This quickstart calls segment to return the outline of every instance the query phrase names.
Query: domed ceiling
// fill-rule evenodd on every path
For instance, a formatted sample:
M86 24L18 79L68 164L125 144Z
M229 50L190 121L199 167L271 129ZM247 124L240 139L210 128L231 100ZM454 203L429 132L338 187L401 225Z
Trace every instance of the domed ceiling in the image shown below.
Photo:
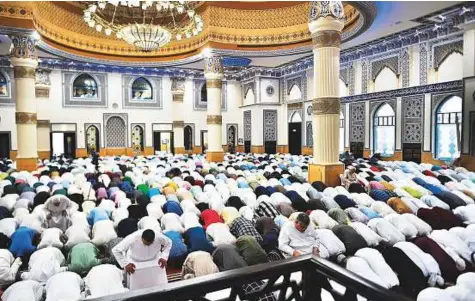
M205 47L216 49L241 50L246 52L273 50L278 51L292 49L312 44L307 24L310 1L297 1L267 2L263 1L247 2L232 1L214 2L193 2L196 11L204 21L203 31L196 36L181 41L173 40L165 46L154 51L144 52L113 36L108 36L90 27L83 19L83 12L88 2L70 1L32 1L30 2L1 2L9 5L4 7L3 16L7 15L10 18L3 18L0 25L36 29L42 38L38 46L49 51L53 49L59 53L67 53L80 57L97 60L139 62L155 62L177 60L196 55ZM345 26L342 41L348 41L364 32L371 24L377 14L373 2L359 2L349 2L344 4L345 16Z

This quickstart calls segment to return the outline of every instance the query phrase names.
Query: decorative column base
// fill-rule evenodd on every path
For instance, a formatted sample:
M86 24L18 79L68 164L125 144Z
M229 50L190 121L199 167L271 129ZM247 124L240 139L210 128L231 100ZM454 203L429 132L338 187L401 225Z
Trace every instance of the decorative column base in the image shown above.
M37 158L16 158L16 169L19 171L29 171L29 172L37 170L37 166L38 160Z
M174 150L175 154L185 154L186 152L184 147L174 147Z
M224 158L224 152L220 151L222 152L207 152L206 155L206 160L209 162L223 162Z
M310 184L316 181L320 181L331 187L339 186L341 183L340 178L340 174L343 174L344 170L344 163L331 163L329 164L309 164L308 177L308 181Z

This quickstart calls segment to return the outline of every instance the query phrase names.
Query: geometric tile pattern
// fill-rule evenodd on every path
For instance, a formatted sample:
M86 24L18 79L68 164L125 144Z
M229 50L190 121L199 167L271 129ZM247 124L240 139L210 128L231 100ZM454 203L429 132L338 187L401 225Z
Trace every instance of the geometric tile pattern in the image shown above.
M364 138L365 106L365 102L360 102L358 103L354 103L350 104L350 142L364 142Z
M264 117L264 141L277 141L277 110L265 110L263 111Z
M412 96L402 97L403 115L403 143L422 143L423 133L423 117L424 99L424 95L416 95Z
M106 147L127 147L127 125L128 119L127 113L118 113L114 114L104 113L105 135Z
M249 109L248 111L244 111L243 115L244 117L244 140L247 141L251 141L252 131L252 127L251 112Z

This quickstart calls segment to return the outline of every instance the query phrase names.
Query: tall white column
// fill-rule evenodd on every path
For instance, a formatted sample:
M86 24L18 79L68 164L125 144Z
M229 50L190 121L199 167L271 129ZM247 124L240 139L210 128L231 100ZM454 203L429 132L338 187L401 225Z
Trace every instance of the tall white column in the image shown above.
M185 86L185 79L172 78L172 86L173 108L173 124L174 146L174 150L175 154L181 154L185 152L184 143L184 114L183 101Z
M38 58L34 40L28 36L11 36L12 43L11 54L11 63L14 69L15 86L16 96L16 111L15 115L17 130L17 153L16 164L17 170L24 170L31 171L36 170L38 156L37 133L37 113L35 91L35 72L38 65Z
M328 185L335 186L339 184L339 174L343 172L343 165L339 161L339 120L340 114L339 81L341 34L344 24L344 11L341 1L312 1L309 22L308 26L312 36L314 61L314 83L313 116L313 135L314 145L313 150L314 162L309 169L309 182L322 181Z
M222 147L222 116L221 112L222 80L224 77L224 71L221 57L211 55L205 58L205 67L204 71L206 80L207 94L207 117L208 141L207 160L211 162L219 162L223 161L223 157L224 155Z

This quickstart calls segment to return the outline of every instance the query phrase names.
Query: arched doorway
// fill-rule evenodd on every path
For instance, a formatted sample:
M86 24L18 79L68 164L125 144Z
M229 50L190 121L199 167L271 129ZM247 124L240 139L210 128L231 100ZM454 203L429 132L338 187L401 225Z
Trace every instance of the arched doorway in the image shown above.
M300 155L301 153L302 137L302 119L301 114L297 111L291 115L290 121L288 125L288 138L289 152L293 155Z
M96 125L91 125L87 127L86 132L86 145L88 154L90 154L93 152L99 152L100 150L100 137L99 130Z
M235 125L229 125L227 128L227 138L228 152L233 153L235 153L236 148L237 130Z
M143 151L144 147L144 131L141 125L135 125L132 129L132 148L134 152L139 153Z
M188 125L184 127L184 144L185 150L190 151L192 151L193 145L193 131L191 126L189 125Z

